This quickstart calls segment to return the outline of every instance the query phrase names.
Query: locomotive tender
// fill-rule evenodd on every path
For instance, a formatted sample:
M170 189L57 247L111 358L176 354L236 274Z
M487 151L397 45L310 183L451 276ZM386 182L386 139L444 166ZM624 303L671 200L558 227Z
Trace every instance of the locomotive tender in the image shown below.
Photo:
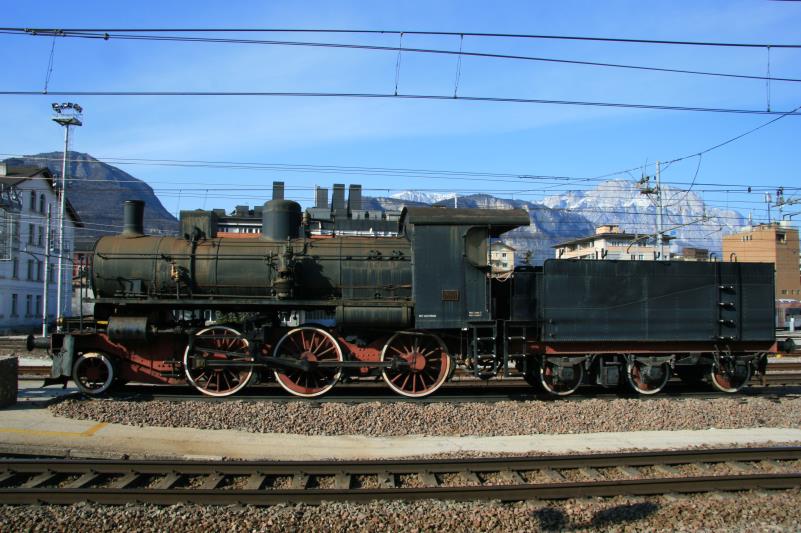
M424 397L438 389L459 367L481 379L522 374L529 383L554 395L569 395L583 383L611 386L626 384L643 395L659 392L674 374L689 382L707 381L721 391L736 392L766 366L767 354L777 350L774 331L774 276L772 264L659 261L597 261L547 260L543 267L518 266L510 276L495 276L488 261L493 240L509 230L529 224L529 213L521 209L405 208L396 221L362 208L360 187L352 186L346 204L343 185L335 185L330 208L327 190L318 189L317 205L303 213L299 204L283 198L283 183L274 184L273 199L263 205L261 232L230 238L219 234L213 211L183 212L181 237L144 235L142 202L126 201L124 232L97 240L89 269L95 316L77 323L74 319L49 338L54 378L72 378L85 394L103 394L115 383L130 381L166 384L189 383L205 395L228 396L257 381L275 380L290 394L312 398L328 392L337 382L382 378L393 391L408 397Z

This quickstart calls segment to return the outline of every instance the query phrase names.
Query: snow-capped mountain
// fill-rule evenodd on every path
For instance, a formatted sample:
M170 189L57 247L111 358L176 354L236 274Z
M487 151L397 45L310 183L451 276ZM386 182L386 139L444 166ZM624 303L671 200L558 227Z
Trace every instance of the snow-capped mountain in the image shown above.
M403 191L392 195L389 197L403 201L409 201L424 204L432 204L444 201L445 200L453 200L457 193L433 193L414 191Z
M572 191L556 196L545 198L542 204L552 208L581 214L595 225L606 224L618 224L626 231L632 233L655 233L657 210L655 200L641 193L635 182L624 180L609 180L590 191ZM663 231L676 238L671 247L674 252L686 246L694 246L716 251L720 251L722 235L734 232L749 222L736 210L710 207L695 193L675 189L668 186L662 186L664 211L663 220Z
M594 234L595 226L603 224L619 224L624 231L631 233L655 233L657 208L652 199L640 193L635 182L623 180L610 180L589 191L572 191L545 198L542 203L500 198L485 193L457 197L458 206L502 209L521 208L530 212L531 226L516 229L503 235L503 241L519 250L518 258L522 259L527 251L531 252L532 263L537 264L554 256L553 246L561 242ZM722 235L733 232L739 227L747 224L747 220L735 210L707 207L702 199L693 192L679 191L663 185L664 230L676 239L671 244L672 251L678 251L685 246L706 248L714 252L720 252ZM455 193L446 194L405 191L391 196L365 199L370 209L387 209L398 210L405 206L436 205L453 206Z

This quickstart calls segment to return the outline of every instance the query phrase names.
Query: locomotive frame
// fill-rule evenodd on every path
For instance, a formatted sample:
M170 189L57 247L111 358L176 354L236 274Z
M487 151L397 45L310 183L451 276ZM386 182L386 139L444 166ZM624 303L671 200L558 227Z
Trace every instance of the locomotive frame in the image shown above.
M342 380L381 379L394 391L406 397L424 397L436 391L459 366L481 379L522 374L529 383L555 396L569 395L585 382L609 387L626 384L639 394L657 394L674 374L689 382L707 381L718 390L734 393L747 384L755 372L764 372L768 354L778 350L774 332L773 267L767 264L654 261L596 261L548 260L543 267L518 266L510 277L494 276L487 257L493 240L511 229L529 224L529 214L521 209L405 208L398 221L361 209L361 192L351 187L351 199L344 203L344 186L336 185L330 209L326 197L302 216L299 204L284 199L282 184L275 184L273 200L264 203L261 234L239 240L218 237L212 212L194 211L184 218L183 237L157 237L144 235L142 202L125 203L125 228L121 234L98 239L89 268L93 291L94 317L69 321L46 342L54 360L52 378L72 378L84 393L96 396L125 381L170 384L188 383L210 397L233 395L257 380L276 380L288 393L305 398L323 395ZM229 313L228 320L208 322L209 313ZM42 346L46 341L30 339L29 344Z

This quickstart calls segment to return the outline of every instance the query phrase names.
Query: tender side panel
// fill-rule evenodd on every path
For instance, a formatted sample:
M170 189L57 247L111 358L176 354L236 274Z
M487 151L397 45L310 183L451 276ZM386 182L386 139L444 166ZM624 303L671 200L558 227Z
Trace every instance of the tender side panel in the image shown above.
M545 341L664 341L767 340L773 337L765 323L765 308L768 304L767 295L772 289L772 273L762 265L684 262L618 261L575 261L552 260L545 262L539 311Z
M770 263L735 263L740 268L740 291L742 295L741 316L741 335L743 340L762 340L771 341L775 340L775 282L774 265Z

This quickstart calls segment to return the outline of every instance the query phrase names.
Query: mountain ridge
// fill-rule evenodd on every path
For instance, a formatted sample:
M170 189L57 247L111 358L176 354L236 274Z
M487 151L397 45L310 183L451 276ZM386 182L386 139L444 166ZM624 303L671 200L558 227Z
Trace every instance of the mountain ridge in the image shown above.
M504 209L521 208L529 213L531 224L506 233L501 240L520 251L520 259L530 250L532 263L537 264L554 256L553 246L565 241L592 235L599 224L619 224L624 231L642 234L655 233L657 208L651 199L640 192L636 182L618 179L601 182L594 189L567 191L536 201L503 198L485 193L465 195L407 190L383 197L363 196L363 208L373 210L399 210L405 207L417 207L430 205ZM123 223L122 204L125 200L137 199L145 201L145 231L152 234L176 234L179 223L163 206L151 187L145 182L118 168L100 161L85 153L71 151L67 196L86 225L75 246L90 247L97 237L120 231ZM733 232L749 222L734 209L710 208L696 193L663 186L665 211L664 222L665 231L674 237L671 247L674 252L685 246L706 248L713 252L720 252L722 235ZM60 174L62 152L49 152L6 159L9 166L47 166L55 176Z
M116 167L100 161L88 154L74 151L68 151L68 180L66 184L67 197L86 225L76 237L76 249L85 249L91 246L97 237L120 232L123 225L123 202L127 200L141 200L145 202L144 220L145 230L149 233L169 234L177 232L179 222L164 207L152 189L147 183ZM8 158L3 161L9 166L24 166L47 167L55 177L61 175L63 152L46 152L25 156Z

